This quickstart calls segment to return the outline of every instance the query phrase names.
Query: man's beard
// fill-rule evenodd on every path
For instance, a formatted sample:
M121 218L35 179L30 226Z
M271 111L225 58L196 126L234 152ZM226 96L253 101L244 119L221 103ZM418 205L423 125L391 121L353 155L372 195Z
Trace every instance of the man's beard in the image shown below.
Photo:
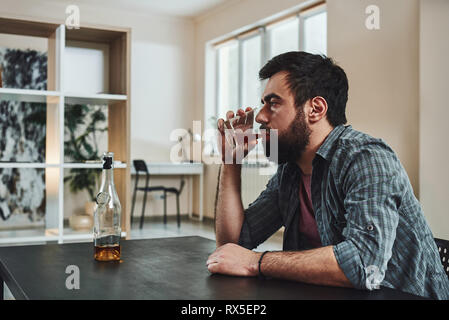
M288 162L296 162L300 158L304 151L306 147L309 143L311 131L306 122L304 112L302 108L298 108L295 118L286 130L278 133L278 137L277 141L278 145L278 156L277 161L280 165ZM265 148L265 153L268 158L273 159L273 155L266 154L272 152L266 149L272 149L272 146L268 146L268 148Z

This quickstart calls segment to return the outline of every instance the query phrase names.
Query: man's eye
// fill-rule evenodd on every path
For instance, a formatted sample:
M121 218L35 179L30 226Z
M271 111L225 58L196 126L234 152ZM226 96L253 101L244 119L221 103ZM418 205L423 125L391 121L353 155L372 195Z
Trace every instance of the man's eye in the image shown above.
M278 103L276 102L271 101L270 103L269 101L269 104L271 108L275 108L277 104L278 106Z

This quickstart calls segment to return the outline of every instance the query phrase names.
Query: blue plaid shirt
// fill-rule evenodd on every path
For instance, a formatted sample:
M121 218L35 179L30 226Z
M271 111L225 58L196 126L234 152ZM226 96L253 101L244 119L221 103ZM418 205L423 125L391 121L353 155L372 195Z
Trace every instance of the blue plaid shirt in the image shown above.
M393 150L380 139L376 139L353 129L349 126L339 125L331 132L319 149L313 161L312 186L312 202L318 229L323 246L332 245L335 256L343 272L356 289L374 289L379 285L397 289L417 295L439 299L449 299L449 280L444 271L432 233L426 222L419 202L415 197L406 172ZM265 190L259 196L245 211L245 216L238 244L250 249L255 248L278 230L281 226L285 226L283 244L283 250L305 250L311 248L306 239L299 231L299 186L301 171L296 164L288 163L279 166L277 173L270 179Z

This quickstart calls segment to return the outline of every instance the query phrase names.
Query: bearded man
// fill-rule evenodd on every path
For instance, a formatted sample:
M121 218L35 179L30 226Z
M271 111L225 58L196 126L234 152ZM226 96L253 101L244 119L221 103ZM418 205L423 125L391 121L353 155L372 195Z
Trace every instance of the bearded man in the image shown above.
M265 131L277 130L279 167L276 174L271 178L263 192L246 210L241 203L241 164L225 162L222 166L216 212L216 251L210 255L206 263L210 272L242 276L259 276L285 279L321 285L348 287L371 290L384 286L426 297L449 300L449 280L443 269L432 233L425 219L419 202L415 197L406 172L393 150L383 141L357 131L346 125L345 109L348 97L348 81L344 70L327 57L303 52L289 52L272 58L259 72L260 80L268 80L262 98L262 108L255 119ZM259 253L252 250L267 239L284 225L283 251ZM217 123L221 138L225 142L225 125L235 117L231 111ZM244 144L246 152L256 144L256 139L251 139ZM267 133L263 138L268 145L272 144ZM235 158L223 154L223 159ZM239 110L238 115L243 116L245 111Z

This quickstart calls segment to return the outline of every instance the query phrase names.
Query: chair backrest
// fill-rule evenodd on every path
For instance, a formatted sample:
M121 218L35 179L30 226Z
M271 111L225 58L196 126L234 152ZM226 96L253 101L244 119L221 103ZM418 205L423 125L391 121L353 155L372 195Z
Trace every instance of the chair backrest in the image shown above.
M436 245L437 245L441 260L445 271L449 278L449 241L447 240L446 240L435 238Z
M139 172L143 172L145 175L146 176L145 181L145 187L147 188L149 185L150 174L144 160L133 160L133 164L135 168L136 173L135 178L135 190L138 186L139 174Z
M136 173L141 172L148 173L148 170L146 164L144 160L133 160L134 168L135 166Z

